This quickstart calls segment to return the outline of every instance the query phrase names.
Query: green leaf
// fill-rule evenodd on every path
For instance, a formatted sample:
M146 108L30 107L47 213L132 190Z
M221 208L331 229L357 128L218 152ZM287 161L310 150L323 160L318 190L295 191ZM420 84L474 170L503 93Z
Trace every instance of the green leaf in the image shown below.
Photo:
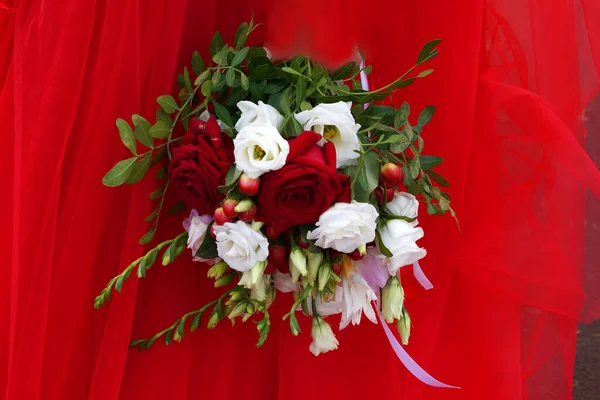
M431 178L432 179L440 185L444 187L446 187L450 186L450 183L442 176L436 172L432 170L429 170L427 173Z
M197 51L194 51L192 57L192 68L194 72L198 75L200 75L205 69L205 64L203 59Z
M236 48L240 48L244 46L246 42L248 35L248 24L245 22L240 25L235 34L234 39L234 44Z
M421 72L416 76L419 78L423 78L429 75L433 72L433 69L429 69Z
M156 112L156 121L162 121L166 123L170 126L173 123L171 118L162 108L158 108Z
M190 331L193 332L200 326L202 317L202 313L198 313L192 320L190 327Z
M303 80L299 80L296 86L295 95L295 101L296 107L301 107L303 102L306 97L306 85L304 81Z
M358 175L356 179L356 185L354 189L354 200L361 202L368 202L370 196L373 191L378 185L380 165L376 152L368 152L362 156L362 167L359 165Z
M227 61L229 49L228 46L224 46L219 52L212 57L213 61L218 65L222 66L226 66L227 65Z
M153 229L149 231L140 238L139 243L143 245L148 243L153 240L154 237L156 233L156 229Z
M241 82L241 86L244 90L248 90L249 88L249 81L247 76L243 73L241 73L240 76Z
M151 126L150 122L149 122L143 117L137 114L135 114L131 117L135 127L135 136L140 143L149 148L153 148L153 141L149 134L149 130Z
M133 157L120 161L114 165L111 170L107 172L102 181L105 186L112 187L118 186L124 183L128 178L131 173L134 164L138 157Z
M410 175L412 179L416 179L418 177L420 170L420 166L419 157L415 155L409 166Z
M215 56L223 47L224 46L224 42L222 37L219 31L216 31L211 41L210 46L210 54L211 56Z
M294 312L290 316L290 329L293 335L296 336L301 333L301 330Z
M168 124L161 120L159 120L151 127L149 131L149 135L154 138L164 139L164 138L168 137L171 132L171 128L170 124Z
M404 124L407 120L410 113L410 107L408 103L404 102L401 106L396 113L394 120L394 127L398 128Z
M117 292L121 292L122 287L124 279L124 277L122 274L117 280L115 286L115 290L116 288Z
M167 114L171 114L175 112L178 108L177 104L175 100L172 96L168 95L164 95L157 98L157 102Z
M363 71L368 77L372 71L372 65L369 65L364 68L363 67Z
M423 109L418 118L418 127L422 127L428 123L433 116L435 112L436 108L433 106L428 106Z
M240 176L242 172L236 168L236 166L234 163L229 169L226 176L225 185L219 187L219 191L223 192L221 193L226 193L233 188Z
M166 147L163 147L163 148L154 154L152 158L152 163L151 161L150 167L152 167L156 165L162 160L163 160L167 152L167 151Z
M218 119L219 119L228 126L232 128L233 128L235 124L233 122L230 114L226 107L225 107L221 104L215 101L213 101L213 102L215 109L215 113Z
M192 90L192 86L189 73L187 66L184 66L184 79L185 87L189 89L190 90Z
M221 79L222 75L223 74L219 71L221 70L217 70L213 73L212 80L212 85L213 87L218 85Z
M232 87L235 79L235 70L233 69L229 69L226 74L226 82L227 86Z
M132 153L133 155L137 155L136 147L136 143L135 139L134 134L129 124L123 119L120 118L116 120L116 124L118 128L122 142Z
M151 214L147 216L144 220L145 222L149 222L153 220L158 216L159 210L158 208L157 208L153 210Z
M355 62L352 61L345 64L344 64L334 71L331 75L331 79L335 81L338 80L348 77L356 66Z
M287 67L283 67L282 70L283 71L290 74L299 76L305 78L305 76L301 73L300 72L293 69L294 68Z
M433 49L442 41L440 39L436 39L430 41L425 44L420 52L420 53L417 60L417 65L419 65L432 58L435 57L438 53L437 49Z
M266 86L264 92L264 93L268 94L272 94L280 92L286 88L289 84L290 83L284 80L278 79L279 80L274 80L269 82Z
M212 259L218 256L217 248L215 240L211 234L206 234L201 245L196 253L196 256L205 259ZM213 223L211 223L207 228L208 233L211 230Z
M167 214L172 215L174 215L184 211L188 208L187 207L183 201L180 201L177 203L167 211Z
M178 74L177 77L177 85L180 89L185 88L185 80L183 74Z
M126 181L127 184L134 184L140 181L144 177L148 170L150 166L151 158L150 154L147 154L142 157L135 163L133 165L131 169L130 175Z
M249 48L245 47L236 53L231 63L231 66L235 67L242 63L248 54Z
M210 80L208 80L203 83L201 88L201 92L205 97L209 97L212 89L212 81Z
M168 174L167 167L166 165L158 169L157 173L155 175L156 178L159 179L168 179Z
M420 168L426 171L431 169L435 167L443 162L443 158L435 156L421 155L420 158Z
M199 86L208 78L210 74L210 70L206 70L199 75L194 82L195 87L196 86Z
M158 188L149 195L149 198L152 200L156 200L164 195L164 193L163 188Z

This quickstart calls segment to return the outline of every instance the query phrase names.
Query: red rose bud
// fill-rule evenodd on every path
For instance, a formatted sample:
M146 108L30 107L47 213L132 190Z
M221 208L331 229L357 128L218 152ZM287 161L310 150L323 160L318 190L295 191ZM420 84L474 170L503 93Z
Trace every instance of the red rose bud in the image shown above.
M245 222L251 222L255 217L257 213L257 209L256 205L252 205L252 206L249 210L244 212L240 212L238 215L238 219Z
M352 260L357 261L361 260L364 256L362 255L358 249L357 249L350 253L349 256Z
M260 186L260 182L259 178L250 178L246 173L242 173L238 181L238 187L241 192L246 195L252 196L258 193Z
M277 232L272 226L268 225L265 229L265 234L268 239L272 239L272 240L276 239L280 236L280 232Z
M225 216L230 217L234 217L237 215L237 211L235 209L238 204L237 200L232 199L228 198L230 199L226 199L222 206Z
M209 138L214 139L216 138L221 139L222 136L221 129L218 124L216 117L213 115L211 115L206 123L205 127L205 131Z
M278 264L279 264L283 263L286 259L285 253L285 249L283 246L279 245L272 245L270 246L269 247L269 253L268 257L269 263Z
M403 182L404 177L403 170L394 163L389 162L384 165L381 169L380 174L383 179L388 183L392 185L397 185Z
M222 225L227 222L232 222L233 218L226 216L222 207L220 207L215 210L214 215L215 223L218 225Z
M264 274L270 274L274 273L277 268L277 265L269 259L269 262L268 262L264 271Z
M188 126L190 131L197 135L203 132L205 128L206 124L205 122L200 120L200 119L193 117L189 119Z

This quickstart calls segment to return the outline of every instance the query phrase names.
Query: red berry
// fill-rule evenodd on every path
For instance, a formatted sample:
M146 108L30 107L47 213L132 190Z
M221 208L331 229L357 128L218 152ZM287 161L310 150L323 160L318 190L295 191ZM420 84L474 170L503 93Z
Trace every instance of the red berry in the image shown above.
M274 273L277 267L277 265L269 260L269 261L266 266L264 273L266 274L270 274Z
M395 192L393 188L388 188L386 192L387 193L387 197L386 202L389 203L393 201L394 195Z
M203 132L205 128L206 123L197 118L193 117L191 119L190 117L188 124L189 130L193 133L197 135Z
M235 210L236 205L237 206L238 202L237 200L231 199L226 199L222 206L225 216L230 217L234 217L238 214Z
M377 187L375 190L375 194L376 198L378 204L382 204L383 202L383 191L381 187Z
M233 218L226 216L222 207L220 207L215 210L214 215L215 223L218 225L222 225L227 222L232 222Z
M271 240L277 239L280 235L281 233L277 231L270 225L267 225L265 229L265 234L268 239L273 239Z
M397 185L402 183L404 177L402 169L393 163L389 162L384 165L381 169L380 173L382 178L388 183L392 185Z
M341 270L341 264L337 263L335 263L331 265L332 270L337 274L340 274Z
M255 217L257 213L257 209L256 205L252 205L252 206L248 211L242 212L238 214L238 219L245 222L251 222Z
M214 230L214 225L215 224L211 225L210 233L213 238L216 239L216 234Z
M283 263L286 260L285 249L283 246L279 245L272 245L270 246L269 247L269 252L268 259L270 263L279 264Z
M298 237L298 246L304 249L306 249L310 247L310 244L303 241L302 238L303 237Z
M243 172L240 177L238 181L238 187L241 192L246 195L251 196L255 195L259 190L260 186L260 182L259 178L251 178Z
M361 260L363 257L358 250L358 248L351 253L350 252L349 256L352 260L357 261Z

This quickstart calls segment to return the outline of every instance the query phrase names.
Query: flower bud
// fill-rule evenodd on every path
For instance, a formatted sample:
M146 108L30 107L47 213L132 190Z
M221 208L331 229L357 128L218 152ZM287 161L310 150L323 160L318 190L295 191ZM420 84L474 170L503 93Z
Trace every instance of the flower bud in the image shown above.
M240 302L232 309L228 316L229 319L232 320L237 317L243 314L246 310L246 303L244 302Z
M215 312L213 312L210 317L208 322L207 325L208 328L211 329L217 326L219 319L218 314Z
M366 255L367 251L365 242L364 244L363 242L357 249L360 255L362 256Z
M263 222L253 221L252 220L251 226L253 230L257 231L257 232L261 230L261 229L264 224Z
M319 291L323 291L328 282L331 275L331 267L330 263L322 263L318 271L318 287Z
M321 317L317 315L318 316L313 316L312 323L312 330L311 332L313 340L309 348L312 353L317 356L322 353L337 349L339 343L334 334L329 324Z
M227 270L228 266L224 261L220 261L213 265L207 272L207 276L211 278L218 279L223 275L226 270Z
M249 199L245 199L241 201L235 206L234 211L237 213L245 212L251 209L253 205L253 201Z
M251 314L253 314L255 311L255 309L252 303L247 303L246 308L246 313Z
M290 270L292 277L292 282L297 282L300 275L305 276L307 275L307 259L305 254L300 247L294 247L291 252L290 257Z
M247 289L252 289L258 282L263 275L264 271L266 267L266 261L262 261L254 264L254 265L250 270L243 272L242 276L238 284L243 286Z
M311 286L314 286L315 281L317 277L318 270L323 260L323 253L321 252L315 253L307 252L308 264L308 276L307 274L308 281Z
M168 254L168 250L164 255L162 259L162 264L163 266L167 266L171 261L171 259L169 255Z
M402 318L398 319L396 323L396 326L401 338L402 344L407 346L409 342L410 333L411 329L411 319L407 311L404 309L402 314Z
M258 281L251 289L250 298L262 302L266 300L267 294L267 285L269 285L270 277L263 275Z
M392 323L396 319L402 318L403 312L404 292L399 280L396 276L392 276L388 281L382 292L382 313L384 318L388 323Z

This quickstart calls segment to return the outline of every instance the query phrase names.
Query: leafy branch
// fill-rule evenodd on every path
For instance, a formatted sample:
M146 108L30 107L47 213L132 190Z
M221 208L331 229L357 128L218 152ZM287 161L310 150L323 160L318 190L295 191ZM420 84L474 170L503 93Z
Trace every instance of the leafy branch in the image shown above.
M159 252L167 246L169 246L163 255L162 261L163 265L167 265L173 261L182 251L187 240L188 235L187 232L183 232L175 238L162 242L148 252L143 256L134 261L128 266L118 275L111 279L107 285L98 296L94 299L94 308L97 309L111 299L110 298L113 289L120 293L124 281L129 278L134 269L137 267L137 275L139 279L145 277L147 271L155 262Z

